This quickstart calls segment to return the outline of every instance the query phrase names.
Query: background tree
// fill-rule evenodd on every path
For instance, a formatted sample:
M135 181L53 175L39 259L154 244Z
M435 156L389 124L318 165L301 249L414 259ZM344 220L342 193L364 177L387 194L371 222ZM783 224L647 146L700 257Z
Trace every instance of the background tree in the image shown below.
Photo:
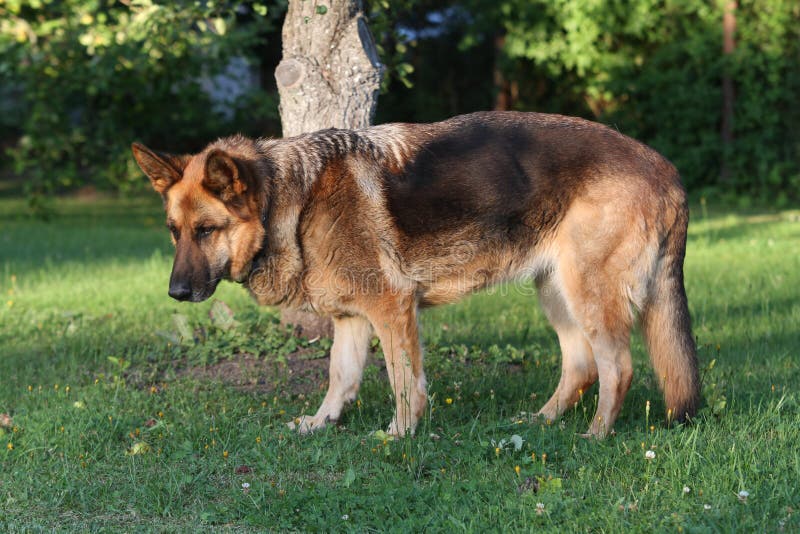
M290 0L282 32L283 58L275 71L280 98L280 111L283 136L288 137L327 128L362 128L370 125L375 113L383 70L376 47L365 19L361 0L333 1L328 5L320 1ZM282 321L296 326L304 336L311 338L332 335L331 320L310 313L286 310L282 314Z

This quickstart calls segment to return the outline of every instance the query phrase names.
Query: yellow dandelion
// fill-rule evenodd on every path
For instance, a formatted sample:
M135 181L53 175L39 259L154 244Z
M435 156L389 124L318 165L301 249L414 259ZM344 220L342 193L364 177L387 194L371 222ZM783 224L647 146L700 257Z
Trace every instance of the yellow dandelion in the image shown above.
M262 439L260 436L257 436L256 439L256 443L261 443Z
M519 465L515 465L514 469L517 476L521 475L520 474L521 469Z
M71 389L69 385L68 384L65 388L65 391L67 394L70 393Z
M56 392L59 388L59 384L55 383L57 384L54 384L54 390L56 390Z
M445 399L445 401L447 405L451 405L453 402L452 398L449 398L449 397Z
M230 453L226 450L224 451L223 452L223 458L226 459L228 458L229 454Z
M7 447L8 450L11 451L14 449L14 446L12 442L8 442Z
M33 386L31 385L28 386L28 391L31 392L33 391Z
M501 450L500 447L495 447L495 452L496 456L499 456Z
M160 410L157 414L159 418L163 418L164 417L164 413L161 411Z

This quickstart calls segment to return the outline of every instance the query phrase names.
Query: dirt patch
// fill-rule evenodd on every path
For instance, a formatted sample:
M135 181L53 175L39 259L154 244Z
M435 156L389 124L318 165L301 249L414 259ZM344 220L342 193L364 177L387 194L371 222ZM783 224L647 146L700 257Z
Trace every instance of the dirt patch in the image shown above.
M315 392L326 392L328 385L328 370L331 357L311 358L315 351L309 349L303 349L291 354L283 361L276 361L245 354L236 355L230 359L204 366L179 366L176 370L176 378L188 378L205 381L222 383L241 390L269 394L309 395ZM376 358L373 353L368 360L368 364L375 364L382 368L386 366L381 358Z

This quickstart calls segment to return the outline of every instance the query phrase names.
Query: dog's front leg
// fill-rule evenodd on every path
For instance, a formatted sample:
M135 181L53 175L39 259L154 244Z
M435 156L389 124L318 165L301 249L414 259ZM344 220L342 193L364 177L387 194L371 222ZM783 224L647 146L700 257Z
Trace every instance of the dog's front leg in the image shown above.
M355 400L359 388L368 352L372 329L368 320L362 317L334 318L334 337L331 353L328 391L320 407L314 416L304 416L289 424L290 428L296 429L303 434L322 428L329 422L338 421L345 403Z
M413 296L392 294L383 296L379 305L370 310L368 314L373 326L379 337L384 354L388 374L394 394L396 407L395 415L388 429L389 434L402 436L407 432L413 433L420 418L424 411L427 399L426 390L426 381L423 369L422 352L420 344L417 321L417 302Z

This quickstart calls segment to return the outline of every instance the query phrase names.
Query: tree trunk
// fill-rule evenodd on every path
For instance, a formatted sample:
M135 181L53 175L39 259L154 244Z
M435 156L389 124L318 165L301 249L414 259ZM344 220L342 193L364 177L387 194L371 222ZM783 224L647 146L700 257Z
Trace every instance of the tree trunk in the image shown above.
M362 128L370 125L376 108L383 68L364 16L362 0L290 0L282 32L283 57L275 72L280 98L280 112L284 138L331 127L344 128ZM299 334L311 338L333 335L331 321L310 313L286 310L282 314L282 323L296 326Z
M723 148L720 175L720 179L723 184L729 184L731 176L728 160L732 151L734 136L733 130L735 95L734 84L730 74L730 67L728 57L735 51L735 37L737 1L731 0L725 3L723 18L723 53L726 59L723 65L722 86L722 108L721 135Z
M506 77L504 70L505 65L503 64L505 40L505 34L497 34L494 38L493 85L494 83L495 99L493 109L496 111L506 111L512 109L514 98L513 87Z

